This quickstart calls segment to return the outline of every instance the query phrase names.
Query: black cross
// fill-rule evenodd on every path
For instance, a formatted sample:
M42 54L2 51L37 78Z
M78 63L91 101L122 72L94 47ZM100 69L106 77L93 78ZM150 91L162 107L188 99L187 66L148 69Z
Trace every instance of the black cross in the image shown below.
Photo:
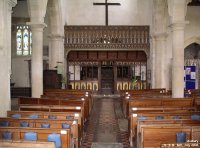
M118 5L118 6L122 4L118 3L110 3L106 2L109 0L105 0L105 3L93 3L93 5L105 5L105 14L106 26L108 26L108 6L113 5Z

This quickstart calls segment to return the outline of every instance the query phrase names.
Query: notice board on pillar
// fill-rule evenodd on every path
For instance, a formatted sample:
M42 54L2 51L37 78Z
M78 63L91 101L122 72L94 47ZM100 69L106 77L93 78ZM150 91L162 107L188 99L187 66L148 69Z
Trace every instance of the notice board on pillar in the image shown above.
M185 84L185 88L186 90L191 89L195 89L196 87L196 66L184 66L185 74L184 78Z

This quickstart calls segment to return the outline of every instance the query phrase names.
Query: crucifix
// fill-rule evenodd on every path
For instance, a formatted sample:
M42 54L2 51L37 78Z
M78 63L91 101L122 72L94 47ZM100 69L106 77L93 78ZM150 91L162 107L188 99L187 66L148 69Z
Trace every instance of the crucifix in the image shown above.
M105 5L105 14L106 26L108 26L108 6L115 5L119 6L120 5L122 4L118 3L110 3L106 2L109 0L105 0L105 3L93 3L93 5Z

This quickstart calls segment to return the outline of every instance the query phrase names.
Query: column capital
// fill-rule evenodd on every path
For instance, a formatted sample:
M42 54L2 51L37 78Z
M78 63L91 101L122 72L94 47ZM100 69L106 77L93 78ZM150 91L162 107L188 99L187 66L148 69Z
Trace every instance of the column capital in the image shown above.
M29 12L30 20L33 22L44 22L44 20L46 13L47 4L48 0L27 0L27 4Z
M171 21L178 19L181 20L185 18L187 10L187 5L190 1L191 3L191 0L168 0L168 11L170 18Z
M173 29L172 30L172 31L179 30L184 30L185 26L190 23L188 22L190 21L175 21L173 22L168 26Z
M26 24L31 26L31 28L38 28L39 30L39 28L43 29L48 26L44 23L42 22L27 22Z

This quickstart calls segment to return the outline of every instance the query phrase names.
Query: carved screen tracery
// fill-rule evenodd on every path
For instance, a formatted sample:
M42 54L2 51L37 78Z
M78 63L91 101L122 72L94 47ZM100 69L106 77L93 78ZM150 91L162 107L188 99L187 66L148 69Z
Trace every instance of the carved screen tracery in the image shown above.
M149 49L149 26L65 26L65 48L75 49L76 48L117 48L124 49L122 48L131 49L135 49L133 48L142 49Z

